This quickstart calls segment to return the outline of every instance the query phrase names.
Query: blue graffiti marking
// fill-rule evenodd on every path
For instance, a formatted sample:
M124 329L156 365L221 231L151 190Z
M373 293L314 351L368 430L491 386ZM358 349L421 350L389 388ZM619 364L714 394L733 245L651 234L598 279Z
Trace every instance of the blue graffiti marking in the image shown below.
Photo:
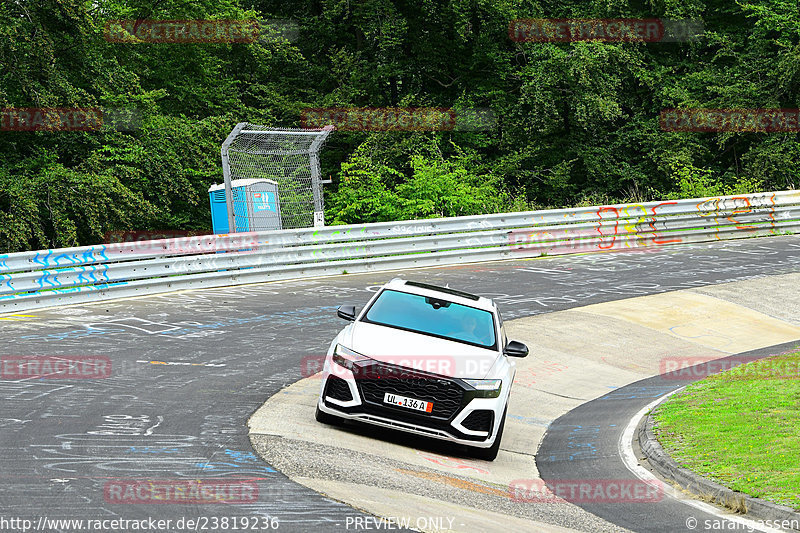
M234 462L241 463L258 463L261 461L251 452L243 452L226 449L224 453L230 457L231 457Z
M101 246L97 249L94 247L90 248L89 250L85 251L82 257L82 262L87 264L92 263L109 260L106 254L106 246ZM98 257L94 257L96 252Z
M56 257L56 265L62 257L64 258L68 261L70 265L74 265L78 264L78 262L77 257L73 254L62 254Z
M213 462L214 463L209 462L205 463L197 463L193 466L205 470L223 470L235 472L240 472L242 468L248 472L271 473L275 473L276 471L270 467L262 466L233 463Z
M47 254L44 258L40 260L40 253L37 252L33 259L34 263L42 265L42 267L46 267L48 263L48 260L49 256L53 253L49 250L47 250Z
M74 254L70 254L62 253L45 259L49 263L45 266L60 266L60 260L65 259L68 263L66 264L73 265L78 264L77 258ZM47 255L50 256L50 254Z
M38 253L33 257L33 262L42 266L43 267L57 267L62 266L62 260L65 265L75 265L80 263L76 255L67 253L54 254L54 250L47 250L45 255Z
M96 268L97 267L93 265L86 267L90 269L89 272L89 276L92 283L96 283L99 281L98 280L95 275Z
M216 462L196 463L195 466L205 470L230 470L242 472L240 469L245 469L251 471L269 473L275 473L276 471L270 467L262 466L260 459L250 452L245 452L226 449L224 453L234 462Z
M40 281L40 287L43 287L43 282L47 282L51 288L54 288L62 286L62 283L58 279L57 275L63 271L50 271L43 271L43 275Z
M86 269L87 268L83 267L79 269L80 274L77 279L77 282L85 284L89 284L90 280L84 276Z
M107 273L108 267L108 265L104 264L100 266L100 267L102 271L102 275L104 279L105 282L109 282L110 280Z
M48 289L48 294L66 294L80 292L85 292L102 290L127 285L128 281L120 281L118 282L106 282L91 286L86 286L67 288ZM32 296L30 293L24 293L22 294L15 294L0 296L0 300L12 300Z
M108 266L104 264L98 265L91 264L109 260L104 246L87 248L80 256L78 254L62 253L54 254L54 250L46 250L33 256L32 262L43 267L39 277L35 282L40 290L57 290L66 284L57 276L67 273L78 272L76 284L83 284L87 285L110 281L107 272ZM11 283L11 275L7 276L9 281L5 281L6 276L2 275L0 279L0 284L6 283L11 290L15 290ZM87 265L83 268L60 268L56 270L45 270L49 267L74 266L82 264ZM61 293L78 292L89 287L65 289ZM5 261L1 261L0 266L8 268ZM5 255L0 257L6 258L9 256Z

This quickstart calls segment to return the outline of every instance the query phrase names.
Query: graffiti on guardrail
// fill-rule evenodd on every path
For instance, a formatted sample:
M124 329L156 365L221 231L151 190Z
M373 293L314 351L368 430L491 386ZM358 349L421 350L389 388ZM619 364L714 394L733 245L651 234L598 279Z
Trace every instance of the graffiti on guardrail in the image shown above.
M151 239L159 232L127 232L107 236L120 241L95 246L0 255L0 311L15 311L68 302L93 300L96 294L152 294L196 287L201 283L206 287L410 267L441 265L509 258L511 252L520 252L528 256L610 251L651 252L667 245L790 233L800 228L800 191L786 191L730 196L465 217L263 232L195 236L178 232L167 239Z
M108 245L107 253L113 256L142 255L166 256L226 252L246 252L253 253L260 247L271 243L266 239L261 239L253 232L219 235L209 234L188 230L150 231L138 231L114 231L105 233L105 240Z
M578 225L553 231L543 230L514 230L509 235L509 243L515 251L523 252L541 248L543 253L575 253L631 249L639 249L683 242L681 236L665 233L669 228L667 222L658 218L661 214L659 209L678 204L676 202L661 202L648 208L641 204L632 204L625 206L599 206L594 213L596 219L595 223ZM577 213L566 213L565 217L578 217Z
M741 215L749 215L765 207L772 208L765 213L769 220L763 220L773 225L776 221L774 209L775 205L775 194L769 194L723 198L719 197L706 199L696 205L700 217L711 217L719 227L720 217L740 230L756 229L751 221L741 217ZM740 216L737 221L736 215Z
M73 253L65 252L57 253L57 250L47 250L40 253L36 253L31 260L31 262L44 268L65 266L105 261L110 260L106 253L106 246L99 246L89 248L81 253Z
M599 206L594 213L595 222L544 229L537 228L514 230L509 233L509 244L515 251L526 252L533 250L541 250L542 254L642 249L686 242L690 231L708 231L717 240L721 239L720 230L729 226L737 230L753 230L762 229L776 234L775 192L745 196L708 198L696 203L694 211L700 222L691 218L691 211L683 216L668 211L670 207L679 205L679 201L661 202L647 207L641 204L632 204L624 206ZM579 218L579 211L565 213L564 218ZM707 230L704 225L712 218L715 227Z

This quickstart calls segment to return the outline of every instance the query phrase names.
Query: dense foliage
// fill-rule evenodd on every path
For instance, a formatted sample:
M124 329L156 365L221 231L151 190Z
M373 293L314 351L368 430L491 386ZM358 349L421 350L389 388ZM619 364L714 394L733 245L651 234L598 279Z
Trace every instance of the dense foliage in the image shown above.
M335 106L425 106L492 109L498 121L494 130L414 133L336 132L323 153L324 174L334 180L326 192L326 219L337 223L470 214L506 210L792 187L800 183L800 144L797 133L682 133L661 131L658 119L661 109L683 107L800 108L800 17L796 0L528 0L192 0L6 0L0 4L0 107L136 107L142 125L130 131L68 132L0 132L0 249L9 251L97 243L110 230L210 230L207 186L222 179L218 146L238 121L297 128L303 108ZM509 20L527 17L578 18L697 18L707 29L702 40L685 43L515 43L508 36ZM248 44L122 44L104 40L104 23L110 19L251 19L291 20L300 29L290 42L279 32Z

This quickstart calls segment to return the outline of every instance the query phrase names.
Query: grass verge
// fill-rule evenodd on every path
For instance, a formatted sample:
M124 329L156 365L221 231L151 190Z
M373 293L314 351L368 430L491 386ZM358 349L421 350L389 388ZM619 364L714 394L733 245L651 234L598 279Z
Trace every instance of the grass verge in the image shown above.
M660 406L654 414L656 436L663 447L680 465L730 488L752 496L762 498L800 510L800 352L794 352L747 363L692 384Z

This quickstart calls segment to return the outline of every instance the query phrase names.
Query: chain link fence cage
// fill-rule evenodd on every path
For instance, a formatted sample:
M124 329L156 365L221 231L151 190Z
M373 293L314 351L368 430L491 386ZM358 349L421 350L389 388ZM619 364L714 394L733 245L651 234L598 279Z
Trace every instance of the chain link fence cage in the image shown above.
M334 130L333 126L316 129L298 129L276 128L240 122L232 131L223 144L221 151L229 228L238 228L234 217L243 215L234 211L231 184L232 180L271 180L277 184L282 229L324 226L324 208L322 188L320 165L319 154L328 136ZM249 231L268 230L250 222Z

